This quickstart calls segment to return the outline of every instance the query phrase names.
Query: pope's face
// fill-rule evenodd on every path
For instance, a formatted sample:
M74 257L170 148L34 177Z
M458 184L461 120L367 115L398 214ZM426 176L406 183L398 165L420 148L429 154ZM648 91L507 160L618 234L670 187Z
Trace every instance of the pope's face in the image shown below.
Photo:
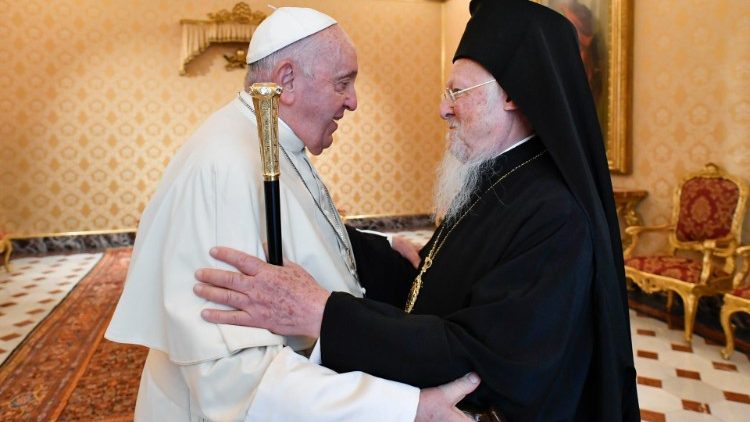
M332 144L333 140L332 136L338 127L338 120L342 118L346 110L354 111L357 106L357 99L354 85L358 70L357 58L355 50L344 34L340 32L332 42L339 42L338 48L324 49L322 51L330 50L334 52L316 60L312 77L305 77L304 87L301 93L297 110L300 124L296 131L309 151L314 155L318 155Z

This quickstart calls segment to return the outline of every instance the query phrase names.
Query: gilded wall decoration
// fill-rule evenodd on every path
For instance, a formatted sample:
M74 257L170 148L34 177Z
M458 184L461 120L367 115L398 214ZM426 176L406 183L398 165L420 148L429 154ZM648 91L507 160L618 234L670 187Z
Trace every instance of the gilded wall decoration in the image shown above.
M223 9L215 13L208 13L208 20L192 19L183 19L179 21L182 33L180 56L180 66L179 73L183 76L187 74L186 66L212 44L223 43L248 43L257 27L267 15L260 11L253 11L247 3L239 2L230 10ZM237 49L233 55L223 55L228 62L225 69L244 68L246 51Z

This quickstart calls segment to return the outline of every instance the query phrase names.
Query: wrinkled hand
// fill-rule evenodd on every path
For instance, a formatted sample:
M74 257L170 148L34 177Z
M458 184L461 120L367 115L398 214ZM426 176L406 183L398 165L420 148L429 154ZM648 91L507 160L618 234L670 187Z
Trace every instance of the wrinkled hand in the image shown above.
M421 247L415 243L409 240L402 236L394 235L392 239L391 245L393 249L397 251L415 267L413 268L418 268L421 260L419 253Z
M204 309L201 314L205 320L215 323L238 325L264 328L281 335L303 335L311 337L319 337L323 312L330 293L318 285L311 275L295 263L285 261L284 266L274 266L241 251L224 247L211 248L211 256L236 268L239 272L207 268L199 269L196 273L196 278L204 284L199 283L194 286L194 292L199 296L213 302L230 306L236 310Z
M439 421L454 422L467 422L474 421L455 406L460 401L467 395L476 389L480 381L479 377L474 373L469 374L451 382L440 386L421 390L420 395L415 422Z

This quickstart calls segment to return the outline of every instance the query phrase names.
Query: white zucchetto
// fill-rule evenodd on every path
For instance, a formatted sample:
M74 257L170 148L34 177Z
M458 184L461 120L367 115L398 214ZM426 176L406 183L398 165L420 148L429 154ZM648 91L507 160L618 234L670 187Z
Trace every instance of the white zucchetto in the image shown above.
M249 44L246 60L247 64L253 63L293 43L309 36L337 23L334 19L327 15L309 8L289 7L279 7L272 14L263 20L253 34Z

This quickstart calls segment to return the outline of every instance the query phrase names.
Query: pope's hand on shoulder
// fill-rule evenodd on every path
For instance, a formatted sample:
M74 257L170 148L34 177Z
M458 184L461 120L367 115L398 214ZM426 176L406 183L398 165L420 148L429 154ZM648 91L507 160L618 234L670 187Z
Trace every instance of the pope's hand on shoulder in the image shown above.
M285 260L284 266L276 266L240 251L225 247L216 247L211 249L211 256L236 268L240 272L209 268L199 269L194 276L201 282L194 286L195 294L212 302L235 308L234 310L204 309L201 315L205 320L215 323L248 326L264 328L281 335L302 335L315 338L319 337L324 308L330 293L321 287L310 274L297 264Z

